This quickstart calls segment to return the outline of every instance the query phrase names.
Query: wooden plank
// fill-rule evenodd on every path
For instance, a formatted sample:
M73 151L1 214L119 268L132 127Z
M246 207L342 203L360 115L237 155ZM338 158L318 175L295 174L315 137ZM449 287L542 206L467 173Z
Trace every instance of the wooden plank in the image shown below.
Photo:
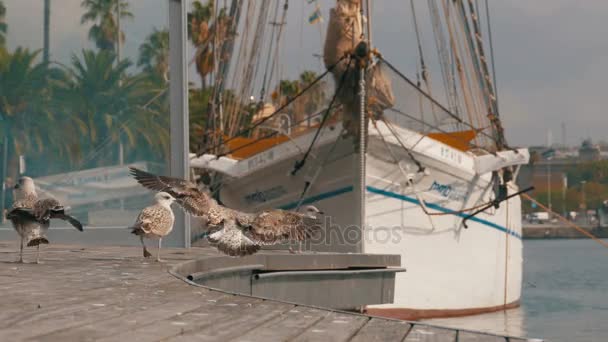
M380 342L385 341L402 341L411 328L410 323L389 320L385 320L376 318L373 318L365 324L356 334L350 342L359 342L376 341Z
M432 327L421 325L415 325L406 336L404 342L456 342L456 330L445 329L441 328Z
M168 340L170 341L224 341L232 339L242 335L248 331L253 329L294 308L294 305L287 304L269 301L260 301L251 306L238 308L237 310L230 310L227 315L222 316L222 319L215 321L214 324L207 325L200 329L182 334ZM214 310L213 315L217 314Z
M336 312L330 312L321 320L312 326L296 338L293 340L302 342L307 341L347 341L359 331L361 327L365 325L369 321L369 317L348 314Z
M208 301L197 308L181 315L174 315L169 317L164 320L143 325L137 328L99 340L100 341L152 341L165 340L178 335L198 331L208 326L216 325L226 321L230 322L232 317L238 317L240 313L249 309L257 307L262 300L253 298L228 295L216 301Z
M147 291L135 292L128 296L123 296L114 289L108 298L92 298L63 307L59 306L55 309L39 313L35 312L27 312L23 315L9 327L1 330L0 335L4 340L17 340L33 336L50 333L60 329L65 329L100 321L125 314L128 308L133 307L139 303L144 305L148 302L155 304L161 301L169 301L180 297L175 295L176 290L168 291L160 288L151 293ZM180 296L196 301L196 295L189 291L183 291L185 287L179 286L178 290L183 292ZM176 283L171 285L166 290L175 289L175 285L184 285Z
M458 342L507 342L507 338L499 336L488 335L481 333L476 333L464 331L458 331Z
M185 315L204 306L203 302L208 301L211 303L226 297L228 295L219 296L215 293L199 297L189 295L180 297L172 297L159 303L150 302L138 304L117 317L67 329L61 329L49 334L35 337L37 341L74 341L81 340L85 338L90 340L95 339L107 338L114 339L113 335L131 331L143 326L153 324L159 322L168 320L173 317Z
M312 308L296 306L290 310L271 320L249 331L235 339L235 341L275 341L279 340L284 341L289 340L299 335L311 326L328 314L329 312Z

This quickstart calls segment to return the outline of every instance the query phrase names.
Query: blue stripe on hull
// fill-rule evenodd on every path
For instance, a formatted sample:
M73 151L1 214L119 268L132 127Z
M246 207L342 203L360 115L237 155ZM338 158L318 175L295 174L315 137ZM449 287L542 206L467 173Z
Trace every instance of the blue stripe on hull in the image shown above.
M353 186L348 186L339 189L328 192L323 193L313 196L306 198L302 201L302 205L306 205L309 204L326 199L334 197L353 191ZM298 205L298 201L281 206L277 208L287 210L295 209Z
M353 186L349 186L320 194L306 198L302 202L303 206L309 204L341 195L350 192L354 190ZM366 187L368 192L391 198L397 199L414 204L420 205L420 202L415 198L369 186ZM522 238L520 234L503 226L487 220L476 217L473 217L468 220L470 220L511 235L519 239ZM468 214L457 212L451 209L446 208L434 203L425 203L427 207L441 212L454 214L453 215L463 218L469 215ZM292 202L278 207L281 209L288 210L295 209L299 202Z
M384 190L369 186L367 186L367 191L369 192L404 201L418 205L421 203L415 198L399 194ZM498 230L504 232L508 233L513 236L520 239L522 238L520 234L503 226L497 224L493 222L476 217L472 217L468 220L476 222L481 224ZM431 208L441 212L448 213L464 218L468 216L468 214L457 212L451 209L446 208L434 203L425 203L428 208Z

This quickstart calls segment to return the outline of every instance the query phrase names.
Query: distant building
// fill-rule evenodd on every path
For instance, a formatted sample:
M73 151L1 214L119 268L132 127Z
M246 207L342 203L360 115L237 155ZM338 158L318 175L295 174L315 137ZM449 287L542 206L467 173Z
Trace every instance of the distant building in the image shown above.
M600 148L599 145L594 145L590 139L585 139L578 151L579 153L578 158L582 161L593 161L600 160L601 158Z

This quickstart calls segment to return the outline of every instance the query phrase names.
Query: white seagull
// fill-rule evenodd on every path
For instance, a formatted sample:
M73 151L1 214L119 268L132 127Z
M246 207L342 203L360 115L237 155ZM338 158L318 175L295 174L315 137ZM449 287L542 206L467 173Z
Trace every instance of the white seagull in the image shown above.
M18 262L23 262L23 253L24 241L28 247L37 246L37 252L36 263L39 263L40 249L40 244L48 244L49 241L46 235L49 228L51 219L61 219L67 221L79 231L83 231L83 226L79 221L65 212L67 208L63 206L60 202L53 198L39 199L35 189L35 185L33 179L29 177L21 177L14 187L15 202L14 202L11 210L6 215L21 238L20 251Z
M130 172L138 182L145 187L152 190L166 192L172 195L184 210L192 215L206 219L209 225L217 230L208 236L208 240L220 251L231 256L243 256L256 253L264 245L276 244L289 241L302 241L313 236L321 230L321 220L316 216L322 212L309 205L306 213L300 213L278 209L270 209L255 213L245 213L218 204L207 191L200 190L195 183L180 179L156 175L131 167Z
M148 251L144 242L144 238L153 239L158 239L158 244L157 261L161 263L160 253L162 238L167 235L172 231L174 223L174 215L171 206L175 199L169 194L165 192L160 192L155 195L155 204L145 208L140 212L134 225L129 229L132 229L131 233L139 236L143 249L143 254L145 258L153 256Z

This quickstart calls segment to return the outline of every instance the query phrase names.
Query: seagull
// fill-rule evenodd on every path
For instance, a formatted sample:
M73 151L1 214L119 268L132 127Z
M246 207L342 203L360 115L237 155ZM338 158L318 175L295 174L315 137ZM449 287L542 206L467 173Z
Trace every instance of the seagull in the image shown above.
M78 220L66 213L67 207L63 206L58 200L51 198L39 199L35 189L35 185L32 178L24 176L20 178L14 187L15 199L11 210L7 213L6 218L12 222L14 228L20 236L21 241L20 246L19 262L23 263L23 252L24 242L26 242L28 247L37 246L37 252L36 263L40 263L40 245L50 243L46 235L50 225L50 219L61 219L67 221L79 231L83 231L83 226Z
M264 245L270 245L290 241L296 241L301 242L314 236L321 228L321 222L317 215L323 213L314 206L307 206L305 214L277 209L264 210L257 213L246 213L219 206L212 208L208 216L208 223L212 229L221 228L208 236L208 240L222 252L232 256L245 256L255 253ZM291 247L289 252L294 253Z
M305 213L300 213L278 209L265 210L255 213L246 213L220 205L213 199L208 191L200 190L196 184L181 179L155 175L136 168L130 167L131 174L141 185L151 190L166 192L174 197L177 203L189 214L206 219L208 224L215 231L206 237L220 252L232 256L244 256L253 254L259 251L262 246L276 244L289 241L302 241L311 237L321 230L321 220L317 215L322 213L316 208L309 205Z
M142 244L144 257L147 258L153 256L148 251L144 242L144 238L153 239L158 239L158 249L156 261L161 263L160 253L162 238L167 235L172 231L174 222L174 215L171 206L175 199L169 194L165 192L160 192L155 195L155 204L145 208L140 212L134 225L129 229L132 229L131 233L140 237L141 244Z

